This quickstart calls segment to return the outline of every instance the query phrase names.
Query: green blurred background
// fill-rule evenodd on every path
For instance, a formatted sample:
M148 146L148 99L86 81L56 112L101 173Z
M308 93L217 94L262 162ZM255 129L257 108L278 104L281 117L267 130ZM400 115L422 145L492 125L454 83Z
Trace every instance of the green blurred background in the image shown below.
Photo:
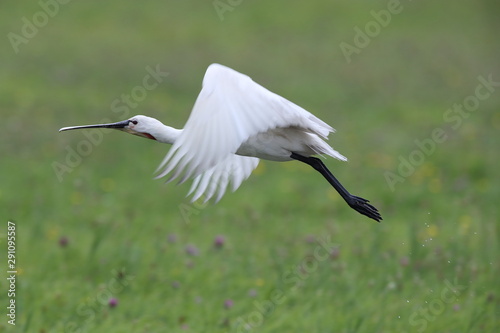
M0 49L0 109L2 124L0 135L0 209L1 215L0 332L47 332L494 332L500 328L499 243L499 175L500 85L490 87L489 96L480 100L472 112L450 113L453 105L474 100L480 77L500 82L498 33L500 29L499 4L494 0L449 2L413 1L228 1L42 1L3 1L0 5L0 25L3 36ZM94 134L94 143L82 132L57 133L62 126L97 123L105 118L115 122L137 114L149 115L175 127L182 127L198 94L206 67L216 61L251 76L258 83L306 108L337 129L329 142L350 160L346 163L328 159L327 165L352 193L370 199L385 218L380 225L351 210L317 172L300 163L263 163L236 193L228 193L218 205L191 204L185 196L190 185L177 186L152 179L152 174L169 147L120 133ZM9 325L6 307L8 302L6 234L8 220L16 222L16 326ZM169 73L157 87L131 106L118 112L112 103L143 83L149 66ZM441 143L430 142L434 129L443 129L447 139ZM374 18L397 8L381 26ZM357 51L346 57L340 45L357 46ZM369 27L369 41L357 34ZM330 253L327 257L319 255L325 245ZM415 142L427 142L427 152ZM79 157L67 157L74 150Z

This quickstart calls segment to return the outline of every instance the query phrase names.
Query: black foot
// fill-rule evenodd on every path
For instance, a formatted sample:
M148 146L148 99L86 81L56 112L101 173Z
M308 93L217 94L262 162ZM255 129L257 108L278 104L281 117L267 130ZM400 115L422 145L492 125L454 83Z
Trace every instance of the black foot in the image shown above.
M320 159L313 157L306 157L292 152L290 156L292 158L307 164L311 166L316 170L322 174L323 176L336 190L348 204L350 207L362 214L379 222L383 219L375 207L368 203L369 201L363 198L351 195L331 173L323 163Z
M376 208L367 202L369 202L369 201L363 198L352 195L346 200L349 206L361 214L362 214L379 222L383 219L382 218L380 214Z

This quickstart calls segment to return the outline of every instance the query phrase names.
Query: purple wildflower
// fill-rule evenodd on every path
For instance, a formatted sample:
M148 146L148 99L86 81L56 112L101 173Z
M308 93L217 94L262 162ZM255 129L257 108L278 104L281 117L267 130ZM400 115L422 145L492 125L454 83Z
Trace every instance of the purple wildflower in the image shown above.
M330 254L330 258L333 260L337 260L340 255L340 249L339 247L335 247L331 249Z
M400 265L404 267L408 266L409 264L409 258L406 256L405 256L401 258L400 261Z
M109 307L112 308L116 307L118 304L118 300L115 298L111 298L108 303Z
M185 249L186 253L189 255L193 256L197 256L199 255L199 251L197 247L191 244L188 244Z
M256 297L257 295L257 291L254 289L250 289L248 293L248 296L252 297Z
M169 234L167 238L170 243L176 243L177 239L177 235L175 234Z
M66 247L68 245L69 241L69 240L66 236L62 236L59 240L59 245L62 247Z
M216 237L214 241L214 247L217 248L221 248L223 247L225 242L225 238L221 235L220 235L216 236Z
M224 301L224 306L227 310L228 309L232 308L234 304L233 300L229 299L228 299Z

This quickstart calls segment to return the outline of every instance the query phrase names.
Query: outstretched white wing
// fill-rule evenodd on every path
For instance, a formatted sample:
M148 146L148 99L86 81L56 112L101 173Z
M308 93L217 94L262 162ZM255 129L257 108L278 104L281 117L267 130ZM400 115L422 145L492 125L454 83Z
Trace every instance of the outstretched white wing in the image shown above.
M230 182L233 193L238 188L243 181L249 177L252 172L257 166L259 162L258 158L235 155L231 155L195 178L188 194L188 196L193 193L192 201L197 201L203 194L205 202L212 198L216 193L215 202L217 202L221 199L225 192Z
M192 177L197 177L226 161L250 137L273 128L295 126L325 138L335 130L310 113L295 104L257 84L249 77L219 64L212 64L208 68L203 81L203 87L197 99L190 116L182 132L158 168L158 179L172 172L168 181L172 180L183 174L181 183Z

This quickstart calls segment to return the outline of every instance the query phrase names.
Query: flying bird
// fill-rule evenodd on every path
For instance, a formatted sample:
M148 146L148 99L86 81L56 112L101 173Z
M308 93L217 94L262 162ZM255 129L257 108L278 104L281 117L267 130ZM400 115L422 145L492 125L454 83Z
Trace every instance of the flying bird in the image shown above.
M297 160L309 165L319 172L336 190L351 208L379 222L382 218L377 209L366 199L350 194L327 168L321 160L313 155L327 155L342 161L348 160L325 142L329 134L335 131L332 127L301 107L259 85L248 76L219 64L213 64L208 67L203 80L203 86L190 115L183 129L176 129L165 125L157 119L140 115L115 123L65 127L58 131L92 128L111 128L164 143L173 145L168 153L157 169L157 179L169 175L167 182L177 179L182 183L189 179L194 179L188 196L192 194L192 202L202 197L206 201L212 198L218 203L229 185L234 192L257 166L260 159L275 161L288 161Z

